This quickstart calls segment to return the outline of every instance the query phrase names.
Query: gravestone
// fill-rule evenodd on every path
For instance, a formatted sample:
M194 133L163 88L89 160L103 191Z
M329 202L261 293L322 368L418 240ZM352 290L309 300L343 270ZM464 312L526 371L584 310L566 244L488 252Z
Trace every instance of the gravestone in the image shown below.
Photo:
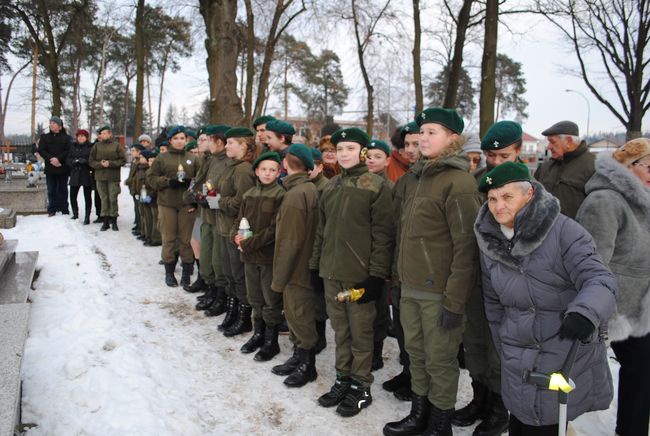
M16 214L14 210L9 208L4 207L0 207L0 228L7 229L15 227L16 223Z

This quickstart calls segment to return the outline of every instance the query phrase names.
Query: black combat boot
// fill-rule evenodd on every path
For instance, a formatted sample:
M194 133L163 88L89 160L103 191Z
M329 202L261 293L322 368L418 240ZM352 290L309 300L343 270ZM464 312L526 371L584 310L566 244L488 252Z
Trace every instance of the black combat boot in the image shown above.
M318 335L318 339L316 344L314 348L316 354L319 354L322 350L326 348L327 344L326 337L326 321L316 321L316 330Z
M488 415L489 410L488 399L488 387L477 381L472 381L472 386L474 395L469 404L455 412L452 418L452 424L457 426L464 427L473 425L477 421L485 419Z
M334 384L329 391L318 398L318 402L321 406L326 408L335 406L339 404L344 399L348 392L350 388L351 383L351 379L346 376L341 376L337 375L337 378Z
M272 373L278 375L283 376L287 376L291 374L295 369L299 365L300 361L298 354L298 348L294 346L293 355L282 364L274 366L271 370Z
M291 374L284 380L284 384L289 387L301 387L317 378L317 374L315 364L315 354L313 349L309 350L298 348L298 353L299 363Z
M217 289L215 285L211 285L206 288L205 293L198 297L198 302L195 306L196 310L205 310L209 308L215 300L217 296Z
M78 219L78 208L72 207L72 214L71 219L73 220Z
M240 349L241 353L247 354L251 353L255 351L263 345L265 338L266 325L262 319L254 319L254 333L244 345Z
M260 361L262 362L271 360L275 355L279 354L280 350L278 342L278 326L266 326L266 329L264 338L264 342L257 353L255 354L254 359L256 361Z
M103 217L102 217L98 215L96 219L92 222L95 223L103 223L104 221Z
M164 264L165 270L165 281L166 285L170 287L174 287L178 286L178 283L174 275L175 265L175 263L166 263Z
M488 392L488 402L490 405L488 415L475 429L472 436L498 436L507 431L509 424L509 414L503 402L502 398L499 394L492 392Z
M405 387L410 390L411 377L408 368L404 367L402 372L396 376L382 384L383 389L389 392L394 392Z
M410 414L400 421L386 423L383 429L383 434L387 436L403 436L418 435L425 431L427 427L431 408L431 404L426 396L421 396L413 395L412 398Z
M363 386L359 383L353 380L347 393L344 399L338 406L336 410L337 414L343 417L351 417L356 415L364 408L368 407L372 402L372 398L370 390L370 386Z
M454 412L453 408L445 410L439 409L435 405L431 405L431 410L427 427L422 436L453 436L452 426L451 422Z
M83 225L89 225L90 223L90 213L87 213L85 216L83 223Z
M220 287L216 287L216 293L210 304L205 312L205 315L210 317L214 316L218 316L227 312L228 310L226 294L225 289Z
M226 301L227 308L226 315L221 324L216 328L220 331L224 331L234 324L237 320L238 308L238 301L236 297L227 297L227 303Z
M182 262L182 274L180 282L180 284L183 288L188 287L190 286L191 282L191 276L193 273L193 268L194 264L193 262L185 263L187 262Z
M118 231L119 229L117 225L117 217L112 217L111 220L111 229L114 231Z
M100 229L100 231L105 231L109 229L111 222L111 217L105 216L106 217L102 217L103 223Z
M375 371L383 368L384 364L382 355L383 349L383 341L379 342L375 342L374 344L372 362L371 367L371 371Z
M197 280L189 286L183 288L186 292L191 293L196 293L201 291L205 289L207 285L206 284L201 275L199 271L197 278Z
M224 337L232 337L252 330L252 323L251 318L252 310L252 306L244 303L239 303L237 319L230 327L224 330Z

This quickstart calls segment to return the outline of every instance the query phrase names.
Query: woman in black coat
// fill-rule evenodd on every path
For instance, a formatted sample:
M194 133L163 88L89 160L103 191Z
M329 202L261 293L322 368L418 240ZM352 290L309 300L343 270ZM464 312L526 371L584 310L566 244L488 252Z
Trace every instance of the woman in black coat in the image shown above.
M73 214L72 219L78 219L78 207L77 198L80 188L83 187L84 198L85 202L85 212L84 225L90 224L90 215L92 204L91 196L92 188L92 178L90 173L89 160L89 156L92 145L89 141L89 133L85 130L78 130L76 134L76 140L72 145L66 160L66 163L70 169L70 176L69 180L70 190L70 201Z

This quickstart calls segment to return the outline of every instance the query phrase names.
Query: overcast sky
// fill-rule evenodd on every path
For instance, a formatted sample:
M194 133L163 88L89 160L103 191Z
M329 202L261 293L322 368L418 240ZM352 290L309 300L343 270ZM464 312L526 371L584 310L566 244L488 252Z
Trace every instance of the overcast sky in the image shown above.
M540 18L519 15L505 18L513 33L500 26L498 51L521 63L527 83L528 118L524 123L524 131L539 138L541 131L557 121L567 119L575 121L579 125L581 134L587 132L587 103L581 95L564 91L569 88L586 96L590 108L589 133L593 134L600 131L624 131L622 124L591 94L581 79L570 74L566 71L576 67L576 60L560 32ZM184 105L190 114L194 113L208 94L203 43L199 40L196 45L193 56L184 61L181 71L167 75L163 104L163 120L167 106L171 102L179 108ZM365 90L352 44L352 38L344 28L323 29L329 35L310 42L316 49L331 48L341 57L344 78L351 91L349 101L342 118L359 118L363 115L355 112L365 110ZM5 130L7 134L28 133L30 126L31 71L16 80L10 99ZM397 72L391 76L391 107L396 111L392 114L400 121L407 121L407 109L413 105L414 97L408 81L408 73ZM412 63L410 51L405 49L402 56L383 56L371 66L386 77L383 71ZM467 44L465 52L465 63L477 87L480 70L481 48L476 44ZM425 28L435 27L438 10L430 8L423 11L422 22ZM387 107L387 83L385 79L374 86L378 89L378 108ZM38 121L46 123L49 115L46 109L48 102L45 96L41 96L38 106ZM431 79L440 68L431 61L423 65L425 77ZM268 112L274 112L282 105L279 97L270 99ZM289 111L294 117L302 114L298 103L292 100ZM598 81L599 86L610 98L614 95L606 91L612 88L604 81ZM8 76L2 76L3 96L9 80ZM154 80L152 91L157 99L157 85ZM648 115L644 119L644 128L648 128L649 119ZM404 26L408 29L411 24L405 19ZM301 31L294 29L299 38ZM472 129L476 124L468 123Z

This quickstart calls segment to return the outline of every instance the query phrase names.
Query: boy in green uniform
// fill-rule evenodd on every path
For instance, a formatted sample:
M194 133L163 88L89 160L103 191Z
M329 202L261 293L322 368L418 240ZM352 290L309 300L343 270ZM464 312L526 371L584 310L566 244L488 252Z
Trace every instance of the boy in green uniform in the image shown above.
M268 151L266 143L267 139L266 132L266 124L271 121L275 120L274 116L266 115L262 115L253 120L253 128L255 132L255 143L257 148L258 154Z
M278 336L278 329L282 319L282 295L271 290L273 270L273 255L275 242L276 216L286 190L276 182L280 173L281 158L276 152L266 152L259 156L253 164L253 169L257 178L256 185L244 194L238 218L234 221L231 234L235 243L240 250L245 272L247 295L248 300L253 309L254 334L241 348L241 352L246 354L251 353L260 348L254 359L258 361L267 361L279 353ZM243 218L249 223L251 236L241 235L239 229Z
M318 229L309 268L323 278L327 311L335 334L336 352L336 381L330 391L317 400L322 407L338 406L336 410L340 416L353 416L372 403L370 388L373 378L371 371L373 348L373 325L376 313L375 300L380 298L386 279L390 274L394 237L391 193L386 180L369 172L364 161L369 141L368 135L357 127L337 131L332 136L331 141L337 148L337 160L341 168L341 173L330 180L321 197ZM365 289L363 296L357 302L340 302L336 300L336 294L350 288Z
M150 239L148 246L157 247L162 245L162 238L160 232L157 198L157 190L148 182L146 177L159 153L156 149L154 149L149 151L147 158L149 168L145 173L144 185L151 200L148 204L145 204L145 213L148 218L148 222Z
M292 143L293 136L295 133L295 128L289 123L279 120L273 120L266 123L266 141L269 151L276 151L284 159L287 153L289 147ZM281 172L280 179L281 181L287 174L287 170L283 167Z
M129 170L129 174L123 184L128 187L134 203L134 226L132 229L132 234L136 236L141 240L145 239L142 235L142 227L139 197L139 192L135 187L135 179L138 166L140 162L140 154L145 148L144 146L137 142L131 146L131 164Z
M318 337L316 332L314 315L315 293L311 287L308 260L313 248L318 216L318 193L314 184L309 181L307 172L313 168L313 158L308 148L302 144L294 144L288 148L283 164L289 173L282 183L288 189L276 218L276 227L272 290L283 294L285 315L289 326L291 340L295 347L293 355L285 362L272 368L274 374L285 376L284 384L290 387L300 387L316 379L317 375L315 364L315 347Z

